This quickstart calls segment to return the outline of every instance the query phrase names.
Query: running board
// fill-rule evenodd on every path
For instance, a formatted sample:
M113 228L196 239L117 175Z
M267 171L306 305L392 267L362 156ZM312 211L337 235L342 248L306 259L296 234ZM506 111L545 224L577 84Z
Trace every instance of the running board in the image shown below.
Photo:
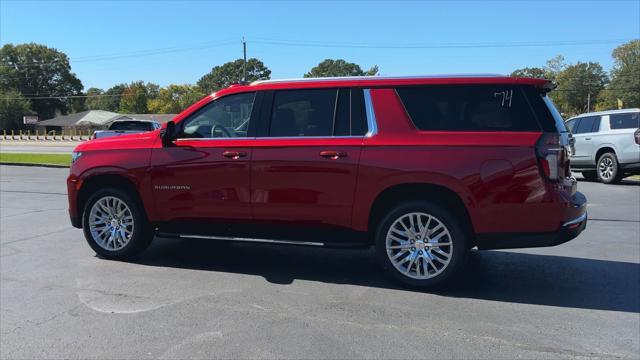
M262 238L247 238L237 237L217 236L199 235L187 234L177 234L159 233L158 235L162 237L175 237L185 239L205 239L225 241L244 242L262 243L279 244L293 245L312 246L321 247L326 245L321 242L296 241L286 240L260 239Z

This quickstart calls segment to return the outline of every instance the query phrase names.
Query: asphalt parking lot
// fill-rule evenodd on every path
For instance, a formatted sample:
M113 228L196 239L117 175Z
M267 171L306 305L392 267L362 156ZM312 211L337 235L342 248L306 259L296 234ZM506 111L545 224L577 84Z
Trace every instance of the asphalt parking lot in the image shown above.
M214 243L157 239L138 261L129 263L98 259L84 241L81 230L70 227L67 214L65 179L68 169L0 166L0 358L475 358L567 358L640 357L640 182L610 185L581 181L578 188L588 196L590 221L586 231L574 241L553 248L476 252L472 255L466 277L451 289L430 293L397 287L375 264L368 251L316 249L297 247L236 244L224 246Z

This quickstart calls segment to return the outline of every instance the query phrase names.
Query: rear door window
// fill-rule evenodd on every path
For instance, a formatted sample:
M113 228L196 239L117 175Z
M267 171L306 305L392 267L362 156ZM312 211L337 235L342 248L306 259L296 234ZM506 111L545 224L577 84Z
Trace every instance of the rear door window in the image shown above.
M609 116L610 120L610 129L633 129L640 128L640 113L634 113L612 114Z
M415 87L401 87L396 89L412 121L418 129L430 131L540 131L541 128L521 88L517 86L487 85L469 85L467 86L437 86Z
M306 137L355 136L364 134L366 130L362 98L362 89L357 89L343 88L339 89L312 89L275 91L270 117L268 123L268 137Z

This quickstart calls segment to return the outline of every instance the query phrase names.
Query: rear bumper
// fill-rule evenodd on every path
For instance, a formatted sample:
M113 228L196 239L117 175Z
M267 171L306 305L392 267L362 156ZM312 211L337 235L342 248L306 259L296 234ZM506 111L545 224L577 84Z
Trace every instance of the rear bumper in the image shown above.
M572 204L574 217L569 219L563 223L558 231L546 233L510 233L478 234L476 237L476 246L481 250L523 248L546 247L555 246L569 241L577 237L586 227L588 219L586 209L587 201L585 196L581 192L576 192L572 199Z

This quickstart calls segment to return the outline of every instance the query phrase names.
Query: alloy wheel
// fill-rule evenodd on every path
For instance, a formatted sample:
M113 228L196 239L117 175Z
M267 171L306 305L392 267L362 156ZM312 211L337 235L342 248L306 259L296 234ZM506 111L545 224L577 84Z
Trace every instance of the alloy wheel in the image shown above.
M599 164L598 169L600 175L602 179L607 180L609 180L613 175L614 171L614 167L613 160L609 157L605 157L603 158L602 158Z
M134 229L134 220L133 215L128 205L123 201L116 197L110 196L106 196L97 200L91 208L89 215L89 229L93 240L102 248L109 251L116 251L122 249L128 244L132 237Z
M392 223L386 235L386 253L393 266L402 274L408 277L421 280L435 277L442 273L448 266L452 257L453 245L452 239L449 231L445 224L437 218L429 214L421 212L412 212L401 216Z

